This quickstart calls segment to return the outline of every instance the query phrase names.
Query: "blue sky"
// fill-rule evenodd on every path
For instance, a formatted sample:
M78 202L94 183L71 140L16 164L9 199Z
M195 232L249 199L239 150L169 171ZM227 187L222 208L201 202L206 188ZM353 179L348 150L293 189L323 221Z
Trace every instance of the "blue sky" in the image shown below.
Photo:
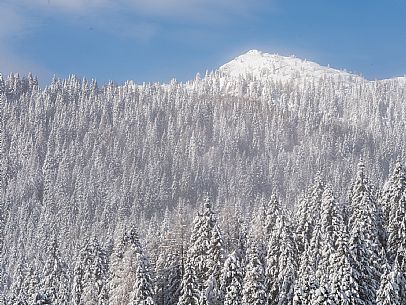
M81 77L96 78L100 83L111 79L120 83L126 80L166 82L173 78L183 81L193 78L197 72L203 73L207 70L212 70L249 49L259 49L265 52L296 56L360 74L370 79L406 75L406 1L400 0L375 1L277 0L50 0L0 0L0 72L7 74L12 71L23 74L30 71L42 78L42 83L49 81L53 74L63 77L73 73Z

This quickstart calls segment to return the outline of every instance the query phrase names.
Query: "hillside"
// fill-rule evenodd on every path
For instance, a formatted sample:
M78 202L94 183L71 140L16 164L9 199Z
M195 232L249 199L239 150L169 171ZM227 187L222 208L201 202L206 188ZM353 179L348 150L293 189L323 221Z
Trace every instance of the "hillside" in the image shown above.
M220 282L228 286L227 274L234 274L243 304L254 304L251 295L292 299L305 293L308 281L312 281L314 298L333 288L325 285L331 282L337 289L355 281L363 288L356 292L373 305L371 298L385 293L385 286L379 290L381 274L389 278L404 268L403 253L399 254L400 266L394 264L404 227L402 215L406 196L403 169L406 147L406 89L404 78L375 81L296 58L249 51L203 77L184 83L173 81L168 84L150 83L101 84L72 76L67 79L56 79L42 89L33 75L0 77L0 95L4 100L1 114L3 198L1 209L2 271L1 291L6 301L13 305L20 300L30 302L37 297L46 305L52 292L66 301L54 304L128 304L131 297L147 296L149 304L192 304L184 287L197 287L190 295L207 300ZM328 266L326 253L330 253L343 266ZM356 257L362 264L356 265L350 250L371 255ZM349 269L365 277L354 278L343 277ZM288 279L285 292L278 291L281 279ZM262 286L267 288L257 295L249 292ZM315 281L321 273L324 282ZM51 283L58 282L58 290Z

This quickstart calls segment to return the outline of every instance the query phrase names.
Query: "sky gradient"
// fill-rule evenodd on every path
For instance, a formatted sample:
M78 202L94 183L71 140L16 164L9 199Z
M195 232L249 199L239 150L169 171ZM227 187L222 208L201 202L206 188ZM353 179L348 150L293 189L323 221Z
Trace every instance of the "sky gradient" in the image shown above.
M400 0L374 1L272 0L74 0L0 0L0 73L7 74L12 71L24 74L30 71L39 76L42 84L48 82L54 74L62 78L72 74L88 78L95 78L101 83L111 80L121 83L129 78L137 82L150 81L168 82L172 78L184 81L193 78L197 72L203 73L207 70L212 70L250 49L258 49L268 53L291 54L325 65L354 72L370 79L379 79L406 75L406 1Z

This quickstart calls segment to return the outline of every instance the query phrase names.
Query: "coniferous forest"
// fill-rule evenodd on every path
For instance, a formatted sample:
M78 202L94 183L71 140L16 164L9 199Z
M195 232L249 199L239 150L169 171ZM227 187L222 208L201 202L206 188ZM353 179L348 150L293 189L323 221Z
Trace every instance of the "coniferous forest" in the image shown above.
M56 305L310 305L406 305L406 134L406 84L400 80L368 81L361 78L320 77L311 81L280 81L249 75L231 78L218 70L183 83L174 80L167 84L153 83L136 84L130 81L120 85L110 82L101 86L95 81L72 77L54 80L42 89L33 75L0 77L1 119L0 294L2 304L19 305L49 304Z

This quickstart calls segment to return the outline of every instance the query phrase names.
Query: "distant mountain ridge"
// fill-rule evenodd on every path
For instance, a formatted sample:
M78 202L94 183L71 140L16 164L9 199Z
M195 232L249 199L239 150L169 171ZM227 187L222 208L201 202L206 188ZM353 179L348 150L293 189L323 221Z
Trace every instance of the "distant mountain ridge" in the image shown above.
M360 76L336 69L319 65L317 63L301 59L294 56L284 56L262 52L258 50L250 50L218 68L223 73L232 77L235 77L251 75L255 78L261 78L278 80L282 81L299 80L297 79L305 80L318 79L325 76L330 77L344 79L353 79L364 80Z
M244 78L250 76L256 79L271 79L284 82L291 81L305 81L316 80L325 77L350 81L370 81L358 75L350 73L346 71L320 65L314 62L298 58L294 56L283 56L275 54L271 54L257 50L251 50L221 66L218 70L225 75L235 78L240 77ZM378 81L389 81L394 80L406 83L406 77L394 77L389 79L377 80Z

